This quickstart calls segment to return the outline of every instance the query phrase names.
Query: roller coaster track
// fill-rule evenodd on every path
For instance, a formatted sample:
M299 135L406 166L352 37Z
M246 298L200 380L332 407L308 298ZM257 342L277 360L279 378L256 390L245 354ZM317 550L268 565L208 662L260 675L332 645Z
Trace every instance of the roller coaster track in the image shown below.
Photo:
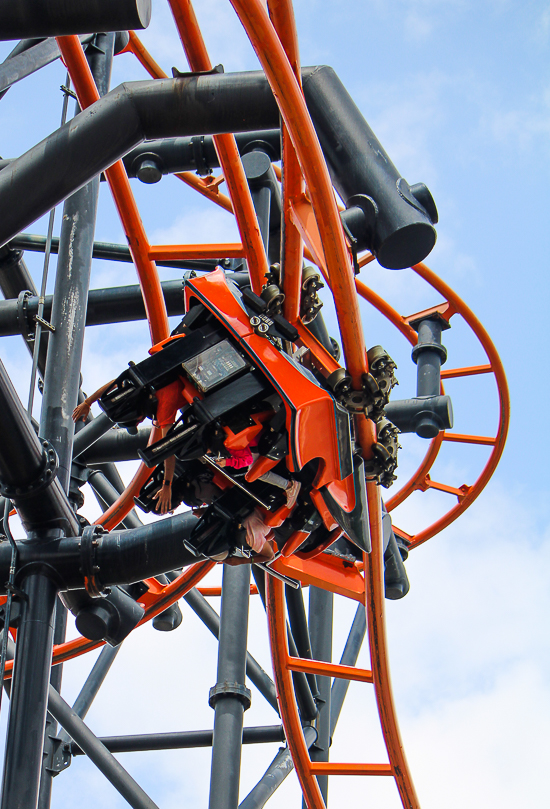
M274 571L365 605L371 669L302 657L289 650L283 583L267 576L266 605L275 684L285 737L308 809L325 809L319 776L385 776L394 779L402 805L407 809L420 807L403 748L392 694L385 629L381 493L374 482L367 483L372 552L354 565L342 565L333 557L320 554L298 554L276 560ZM359 299L363 299L387 318L413 346L418 336L410 324L423 312L403 316L356 276L328 169L302 91L298 40L291 0L269 0L268 8L259 0L230 0L249 38L276 99L281 114L282 162L282 192L284 291L284 316L298 326L303 255L320 267L335 303L347 370L356 388L368 370ZM407 270L422 278L440 299L431 310L446 320L460 317L485 351L487 363L441 371L442 380L492 374L498 395L498 425L493 436L471 435L442 431L432 440L418 469L385 504L390 513L416 492L440 491L458 500L437 521L413 533L396 527L394 531L408 542L412 551L447 527L465 511L482 492L498 463L505 444L509 415L509 399L503 367L491 339L467 305L422 262ZM216 204L234 213L241 241L235 244L153 245L148 240L122 159L104 171L124 230L141 289L153 345L169 337L167 310L155 261L227 257L246 258L253 290L260 293L267 262L262 236L234 135L213 135L222 174L199 177L190 172L178 172L179 179ZM363 683L365 689L374 689L388 761L375 763L311 760L307 730L297 704L293 672ZM455 443L489 447L489 457L476 480L470 484L436 482L429 474L439 454ZM145 610L141 626L200 585L215 563L199 561L166 585L147 578L148 589L139 599ZM58 36L57 43L82 110L96 104L100 97L79 36ZM190 1L168 0L190 69L199 75L213 68ZM128 487L96 522L106 530L114 529L131 512L137 494L153 472L142 463ZM58 664L104 645L82 637L54 646L52 664ZM125 51L133 54L153 79L166 79L166 74L132 31ZM365 459L371 457L375 435L372 422L360 414L356 419L356 429ZM361 268L375 258L369 252L358 256ZM4 676L10 679L13 665L8 659ZM158 439L158 430L152 430L150 443ZM223 181L229 196L219 193Z

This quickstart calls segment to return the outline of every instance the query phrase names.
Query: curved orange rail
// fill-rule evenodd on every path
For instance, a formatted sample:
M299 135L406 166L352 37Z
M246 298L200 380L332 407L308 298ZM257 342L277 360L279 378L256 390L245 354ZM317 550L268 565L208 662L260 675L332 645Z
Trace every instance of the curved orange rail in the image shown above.
M359 598L366 603L372 671L289 658L282 583L268 576L267 587L268 618L275 678L285 732L304 796L310 809L325 809L315 774L393 775L404 807L415 809L419 806L402 747L392 696L385 637L380 492L372 482L368 484L369 518L374 551L364 561L364 580L357 571ZM405 318L354 276L328 171L301 91L297 37L291 0L270 0L267 12L261 0L230 0L256 51L281 110L283 145L283 197L284 237L282 257L286 318L299 323L302 254L317 260L334 296L346 363L357 388L367 365L357 292L388 318L413 345L417 336ZM469 506L485 486L502 454L509 421L509 399L503 369L493 344L483 327L460 298L422 263L412 269L441 294L474 331L488 356L489 366L443 372L441 378L491 372L496 376L500 407L499 429L495 438L442 433L431 442L422 464L405 486L387 502L388 509L394 508L415 491L436 488L458 496L458 504L432 525L410 538L414 548L445 527ZM312 764L302 732L291 677L293 669L373 683L389 763L373 764L323 762ZM224 135L214 138L224 176L204 179L185 172L179 178L218 204L235 213L255 292L261 290L267 262L247 183L233 136ZM153 342L160 342L168 333L166 312L156 268L150 257L165 248L150 247L122 163L106 171L116 204L126 232L141 285ZM470 487L456 488L430 480L429 473L444 441L482 444L492 447L490 458L476 482ZM192 71L208 71L211 65L190 0L168 0ZM196 564L165 588L151 579L149 591L141 598L146 608L143 622L152 618L195 586L214 565L210 561ZM77 37L59 37L60 47L83 108L97 99L97 91ZM152 472L142 465L124 495L98 520L110 529L118 524L133 506L133 496ZM55 647L53 662L58 664L103 644L81 638ZM132 51L151 76L160 78L166 75L132 31L127 51ZM372 425L364 419L357 419L357 429L365 455L369 454L373 436ZM231 199L219 194L220 181L226 180ZM359 260L362 267L375 257L367 255ZM306 183L311 205L305 194Z

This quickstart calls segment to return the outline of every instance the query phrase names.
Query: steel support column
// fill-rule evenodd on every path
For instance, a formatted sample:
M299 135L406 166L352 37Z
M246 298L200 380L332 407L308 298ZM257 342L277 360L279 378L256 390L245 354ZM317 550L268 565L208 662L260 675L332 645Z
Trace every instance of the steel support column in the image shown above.
M43 744L53 640L53 622L57 590L53 582L41 573L32 573L19 584L26 598L22 599L22 615L18 633L6 744L2 792L1 809L36 809L38 798L43 752Z
M332 653L333 602L334 598L333 593L316 587L310 587L309 600L309 631L311 642L311 651L314 659L331 663ZM311 761L328 761L329 757L330 735L331 691L331 678L318 676L317 680L320 696L319 703L319 716L317 722L318 737L310 752ZM328 793L328 776L317 776L320 789L326 804Z
M238 802L243 724L243 713L250 703L250 693L245 686L245 678L250 580L250 569L248 565L234 567L224 565L217 678L217 684L210 691L210 703L215 709L214 732L209 803L209 809L237 809Z

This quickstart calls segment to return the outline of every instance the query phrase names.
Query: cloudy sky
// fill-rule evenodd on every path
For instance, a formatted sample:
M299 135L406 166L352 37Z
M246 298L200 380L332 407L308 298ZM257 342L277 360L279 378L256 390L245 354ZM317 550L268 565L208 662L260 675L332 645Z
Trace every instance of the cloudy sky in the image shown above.
M482 496L458 522L410 555L407 565L412 590L403 601L387 603L389 647L398 715L419 798L424 809L545 806L550 690L548 678L548 489L545 360L548 331L544 285L548 271L548 169L550 122L549 38L550 6L544 2L445 0L361 0L295 0L302 63L333 66L405 179L429 185L439 209L438 243L426 263L462 296L486 327L503 359L511 390L512 418L508 444L499 468ZM212 726L206 691L215 681L216 642L184 603L184 623L175 633L161 634L146 626L126 641L87 721L98 735L192 729ZM132 182L151 243L235 240L236 232L231 216L191 194L173 177L155 186ZM65 70L59 61L14 87L0 103L0 155L14 158L58 127ZM207 806L209 757L208 751L121 755L122 761L162 809ZM84 386L88 392L144 356L149 343L146 323L89 329L85 339ZM333 745L334 760L385 760L370 686L354 684ZM223 62L226 71L257 68L257 61L227 0L203 0L196 9L213 63ZM449 382L457 432L494 435L498 407L493 380L489 376ZM55 781L53 807L113 808L127 805L95 770L80 757ZM391 272L370 264L360 277L407 315L441 301L409 271ZM333 778L329 789L333 806L348 801L389 809L400 805L392 779ZM382 343L398 363L399 397L413 395L415 371L406 342L365 305L364 326L368 345ZM446 444L432 476L452 486L474 483L487 457L487 449ZM163 68L187 69L165 2L155 0L152 25L141 37ZM395 515L396 524L411 534L432 522L454 502L451 495L416 493ZM451 367L485 363L486 359L467 327L456 319L445 337ZM0 356L26 401L30 366L20 339L6 337L0 345ZM241 794L244 798L277 751L276 744L244 752ZM124 236L107 188L102 186L96 239L124 243ZM95 261L91 288L136 282L132 266ZM269 669L269 654L261 605L253 599L249 649ZM415 470L426 448L420 440L404 437L398 484ZM91 664L89 656L65 666L64 696L73 700ZM337 601L334 658L340 655L355 606ZM146 77L130 54L116 58L112 84ZM277 809L299 801L297 781L291 775L270 804ZM246 724L273 723L277 718L256 693ZM41 259L27 253L36 284L40 284ZM90 517L99 514L90 493L84 510ZM47 231L43 219L29 228L37 234ZM327 300L327 319L334 335L337 328ZM174 270L160 270L162 279L176 277ZM52 260L49 288L56 273Z

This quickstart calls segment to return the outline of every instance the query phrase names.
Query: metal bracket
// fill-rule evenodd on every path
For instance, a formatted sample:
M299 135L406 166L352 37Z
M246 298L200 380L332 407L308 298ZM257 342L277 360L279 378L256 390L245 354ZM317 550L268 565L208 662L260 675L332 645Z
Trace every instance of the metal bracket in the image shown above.
M96 555L99 544L99 537L106 532L102 525L89 525L84 528L81 537L80 548L81 566L80 570L84 578L84 583L87 593L93 598L98 598L106 596L110 593L110 588L105 588L101 583L98 576L100 569L96 562Z
M56 330L55 326L54 326L49 322L40 316L39 315L35 315L34 317L34 321L51 332L55 332Z
M64 95L71 97L78 102L78 98L75 92L70 89L65 85L60 85L60 89Z
M50 736L51 748L47 759L44 763L45 769L54 777L69 767L72 761L71 748L71 742L62 741L58 736Z
M28 304L29 298L33 297L33 293L28 290L24 290L19 293L17 301L17 320L20 332L25 339L34 341L35 337L34 330L29 319Z
M35 479L23 486L8 485L0 481L0 494L9 499L21 500L33 496L38 492L50 486L55 478L58 466L58 457L54 448L50 442L46 440L41 441L44 450L43 455L43 465Z

